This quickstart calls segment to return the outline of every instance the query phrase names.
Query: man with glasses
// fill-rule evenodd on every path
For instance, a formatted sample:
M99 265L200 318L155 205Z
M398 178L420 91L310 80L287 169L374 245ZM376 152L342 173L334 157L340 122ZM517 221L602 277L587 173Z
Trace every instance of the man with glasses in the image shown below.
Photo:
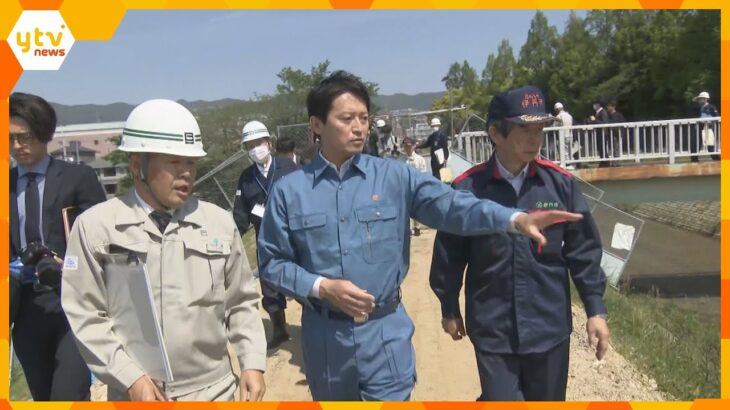
M66 251L66 240L61 209L74 206L81 212L105 200L105 194L93 170L87 166L55 160L48 155L47 145L52 140L56 125L56 115L51 105L39 96L14 92L9 100L10 128L10 152L17 165L10 170L10 257L11 263L10 322L13 327L12 335L16 353L23 368L34 401L89 400L90 374L75 344L59 300L60 286L46 286L50 282L58 283L58 277L39 282L39 274L60 275L60 261ZM21 264L21 254L26 261L41 253L46 256L31 264Z

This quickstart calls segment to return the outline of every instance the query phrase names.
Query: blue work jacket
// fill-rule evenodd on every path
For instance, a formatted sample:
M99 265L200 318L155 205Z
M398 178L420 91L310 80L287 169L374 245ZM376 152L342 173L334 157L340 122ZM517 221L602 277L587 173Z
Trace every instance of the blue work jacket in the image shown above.
M517 210L502 207L490 201L479 200L469 192L453 190L447 185L398 161L359 154L354 157L350 168L341 179L335 169L320 155L301 169L285 176L275 184L269 197L258 240L260 277L283 293L295 297L307 305L314 282L319 277L349 280L375 297L378 303L394 298L408 270L410 244L409 217L437 229L464 235L474 235L501 232L508 230L510 216Z

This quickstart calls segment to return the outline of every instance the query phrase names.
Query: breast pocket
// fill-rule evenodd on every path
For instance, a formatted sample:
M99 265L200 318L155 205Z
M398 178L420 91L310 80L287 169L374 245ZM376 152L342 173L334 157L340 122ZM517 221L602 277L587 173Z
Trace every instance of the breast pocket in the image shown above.
M397 208L393 206L368 206L356 210L356 214L363 245L363 256L366 261L370 263L378 263L390 261L394 261L402 250L399 245Z
M148 242L124 243L123 241L113 241L110 243L99 247L96 251L97 256L103 267L110 266L124 266L134 264L145 264L147 260L147 256L149 244Z
M537 260L546 263L562 263L563 259L562 258L563 236L565 225L564 223L558 223L550 226L542 230L542 232L548 242L544 245L540 246L534 241L530 241L534 254Z
M327 224L327 215L324 213L310 213L312 214L290 216L288 220L289 227L295 242L302 249L306 249L314 243L321 243L327 240L325 237L325 228Z
M139 289L139 280L147 261L149 243L144 242L129 243L112 239L111 243L98 246L95 250L95 257L103 268L103 276L107 294L108 311L114 314L123 315L129 311L128 304L132 298L131 294L135 289Z
M223 302L225 290L225 266L231 251L230 243L226 241L193 241L189 240L184 242L185 270L184 274L188 285L184 286L188 299L188 305L213 305Z

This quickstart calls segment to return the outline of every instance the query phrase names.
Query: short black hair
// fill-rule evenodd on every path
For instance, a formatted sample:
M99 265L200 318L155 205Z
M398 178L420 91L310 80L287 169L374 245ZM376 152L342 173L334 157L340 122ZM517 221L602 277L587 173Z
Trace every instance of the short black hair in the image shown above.
M17 92L10 94L9 103L9 110L10 118L15 117L22 119L27 123L34 138L42 142L47 143L51 141L55 132L57 121L57 117L54 109L46 100L36 95Z
M294 152L295 148L295 144L294 140L289 137L280 137L276 142L276 147L277 153L283 154L284 153L289 153Z
M341 70L334 72L325 78L308 93L306 104L307 102L308 117L315 116L325 123L333 101L342 94L351 93L365 104L369 113L370 107L370 97L366 86L360 78L348 72Z

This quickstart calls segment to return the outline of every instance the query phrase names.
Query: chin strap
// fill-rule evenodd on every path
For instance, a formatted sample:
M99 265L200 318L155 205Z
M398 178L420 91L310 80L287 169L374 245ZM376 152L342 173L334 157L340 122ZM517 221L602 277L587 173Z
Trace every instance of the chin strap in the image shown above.
M164 211L169 212L170 208L164 205L155 194L152 189L147 180L146 176L147 172L146 172L149 165L148 154L143 152L140 157L140 181L145 185L148 192L152 198Z

